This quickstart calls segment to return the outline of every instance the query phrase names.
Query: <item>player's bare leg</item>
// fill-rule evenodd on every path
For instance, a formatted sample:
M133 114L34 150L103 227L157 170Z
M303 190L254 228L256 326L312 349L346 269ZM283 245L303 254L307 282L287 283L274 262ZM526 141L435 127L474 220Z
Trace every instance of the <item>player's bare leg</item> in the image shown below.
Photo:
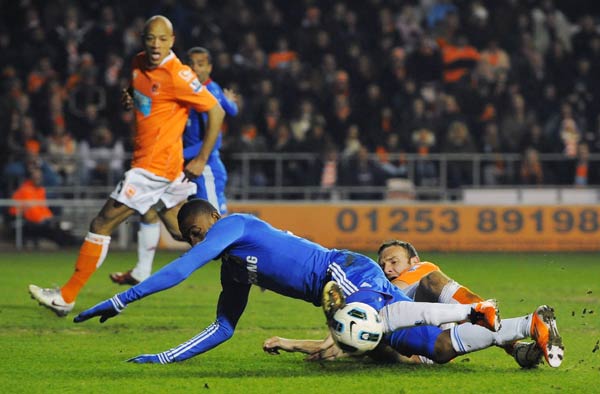
M169 209L162 209L158 210L153 208L146 212L142 217L142 221L138 235L138 261L135 267L125 272L114 272L109 275L110 279L115 283L122 285L136 285L151 275L154 256L159 242L160 234L160 219L164 223L166 228L174 239L181 241L182 240L177 221L177 215L184 202L182 202L176 206Z
M89 231L80 249L75 266L75 271L71 277L61 289L45 289L33 284L29 286L29 294L42 305L52 310L59 316L66 316L74 307L76 298L80 290L87 282L91 276L102 264L107 254L111 238L110 236L116 227L136 211L109 197L97 216L92 220Z

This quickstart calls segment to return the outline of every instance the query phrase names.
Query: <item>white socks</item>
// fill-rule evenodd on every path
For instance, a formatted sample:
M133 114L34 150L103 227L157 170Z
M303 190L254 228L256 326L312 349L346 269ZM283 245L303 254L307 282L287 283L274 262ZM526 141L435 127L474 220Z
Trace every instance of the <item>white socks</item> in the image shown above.
M150 276L152 271L152 266L155 253L160 237L160 222L147 224L145 223L140 223L140 228L138 232L138 261L131 274L134 278L141 282Z
M431 325L438 326L444 323L458 322L467 319L471 311L472 305L468 304L445 304L416 302L400 301L388 305L381 309L379 313L384 325L384 332L390 332L398 329L421 325Z
M456 282L451 279L444 287L440 293L439 298L439 303L452 304L456 304L460 302L453 297L456 292L462 286Z
M502 320L502 326L498 332L493 332L481 326L468 323L460 324L450 329L450 333L453 349L460 354L468 353L495 345L501 346L514 341L524 339L530 337L531 315L521 317L505 319Z

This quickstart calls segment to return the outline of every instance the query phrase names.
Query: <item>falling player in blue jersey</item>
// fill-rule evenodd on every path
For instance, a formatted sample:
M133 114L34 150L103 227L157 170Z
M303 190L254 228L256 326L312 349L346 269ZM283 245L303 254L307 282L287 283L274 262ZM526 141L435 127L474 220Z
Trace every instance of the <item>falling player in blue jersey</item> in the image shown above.
M340 290L347 302L363 302L375 308L382 319L384 331L388 333L401 328L428 324L436 326L440 324L467 320L482 325L481 330L498 330L500 323L497 308L493 302L487 301L469 305L424 303L414 302L388 280L376 262L366 256L348 251L325 248L316 243L275 228L254 216L245 214L234 214L222 218L214 206L202 199L193 199L184 204L178 214L179 227L183 238L193 246L189 251L161 269L139 284L79 314L73 321L79 323L99 315L101 323L117 315L130 303L152 294L177 285L198 269L217 258L222 259L221 278L222 290L218 300L216 320L199 334L182 344L158 354L144 354L128 360L137 363L167 363L182 361L207 351L231 338L247 303L252 283L285 296L301 299L319 306L331 285ZM443 343L416 330L409 333L416 348L438 353L451 352L453 346L449 335ZM323 309L330 314L335 310L327 303ZM470 343L457 332L459 343ZM467 335L473 335L472 329Z
M154 255L160 236L160 226L158 214L155 209L150 209L142 218L138 235L138 262L134 268L125 272L114 272L109 275L112 282L124 285L134 285L146 279L151 274ZM207 200L217 208L221 215L227 214L227 202L225 194L225 189L228 177L225 166L221 160L219 152L222 142L222 135L220 132L213 149L201 175L192 181L198 186L195 197ZM201 47L193 47L187 51L187 63L197 75L198 79L215 97L228 116L236 116L238 112L237 95L230 89L222 89L210 76L212 69L212 58L208 49ZM207 122L207 114L197 112L191 108L183 137L184 151L184 160L188 161L197 156L202 146Z

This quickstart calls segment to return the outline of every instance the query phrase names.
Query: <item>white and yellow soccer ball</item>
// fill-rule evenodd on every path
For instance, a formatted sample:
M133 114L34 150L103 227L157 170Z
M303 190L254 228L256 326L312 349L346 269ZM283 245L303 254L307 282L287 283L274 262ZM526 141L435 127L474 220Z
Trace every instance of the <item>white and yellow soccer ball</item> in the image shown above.
M377 311L372 307L364 303L356 302L351 302L335 312L330 323L330 330L333 338L338 346L345 352L353 356L360 355L375 348L379 343L383 336L383 324Z

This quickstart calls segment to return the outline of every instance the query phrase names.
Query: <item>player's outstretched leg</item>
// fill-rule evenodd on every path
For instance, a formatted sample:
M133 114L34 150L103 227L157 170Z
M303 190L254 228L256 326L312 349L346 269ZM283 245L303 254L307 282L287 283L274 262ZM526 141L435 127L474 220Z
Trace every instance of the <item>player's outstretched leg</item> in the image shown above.
M496 300L491 299L484 301L480 302L474 305L470 314L469 317L471 323L480 325L490 330L495 332L499 330L501 326L499 311Z
M37 300L39 304L50 309L60 317L65 317L73 309L75 302L68 303L64 301L60 288L42 288L36 285L30 284L28 289L30 294L33 299Z
M533 314L531 328L531 336L536 342L538 347L543 351L546 362L552 367L556 367L560 366L564 357L564 347L556 325L556 319L554 313L554 309L546 305L541 305Z
M336 311L344 307L346 303L345 302L345 297L341 288L335 281L330 281L324 285L322 296L322 307L325 314L328 322L331 320Z

